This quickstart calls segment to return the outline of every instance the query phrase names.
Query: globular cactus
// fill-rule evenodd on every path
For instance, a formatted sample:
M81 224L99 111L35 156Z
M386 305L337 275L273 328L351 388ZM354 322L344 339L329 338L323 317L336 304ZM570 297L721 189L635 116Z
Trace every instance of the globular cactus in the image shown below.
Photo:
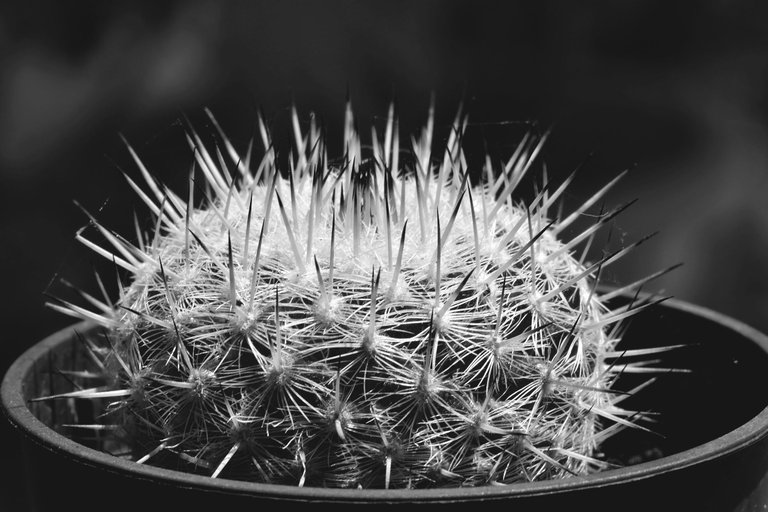
M619 406L626 394L611 389L620 372L646 369L642 362L619 364L619 324L643 306L609 309L597 286L600 270L631 250L632 245L589 264L572 255L620 210L608 212L567 242L558 238L603 197L613 180L566 217L555 212L570 179L556 187L544 184L528 204L515 203L517 188L537 158L545 138L529 133L498 170L489 157L480 174L468 168L461 142L468 118L458 114L442 149L433 151L433 115L407 151L401 145L398 124L391 108L381 137L373 128L369 146L364 147L348 107L345 123L343 155L333 161L314 117L306 134L293 110L294 148L289 157L279 158L266 125L258 120L264 155L257 163L250 149L241 156L210 115L216 145L206 145L191 128L186 136L195 156L188 191L183 198L155 181L130 147L144 183L125 178L155 217L155 227L132 244L91 219L102 245L78 232L78 240L131 274L115 303L85 295L95 311L59 299L49 305L67 314L89 319L102 327L86 340L107 383L60 396L107 399L107 418L129 436L132 455L139 463L169 464L180 459L213 476L306 486L406 488L479 485L548 479L600 470L608 464L596 454L601 442L623 427L637 423L638 415Z

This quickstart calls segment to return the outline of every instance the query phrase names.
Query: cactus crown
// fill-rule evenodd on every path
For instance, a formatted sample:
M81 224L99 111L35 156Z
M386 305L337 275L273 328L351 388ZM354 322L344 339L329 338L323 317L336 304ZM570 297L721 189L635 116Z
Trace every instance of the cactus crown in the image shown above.
M372 128L371 145L364 148L348 106L342 158L332 161L314 117L305 134L294 109L292 116L296 144L285 169L280 167L267 125L259 118L262 159L238 152L209 113L217 144L206 146L192 128L186 136L195 156L188 194L181 197L156 182L130 147L144 184L125 179L156 218L156 227L132 244L92 219L91 225L102 237L100 244L78 232L77 239L131 274L116 303L87 296L93 310L60 299L49 303L55 310L97 322L104 329L86 341L107 384L58 396L108 399L108 418L130 435L133 458L139 462L172 465L180 460L211 475L293 485L400 488L510 483L581 474L606 467L595 451L604 439L638 419L636 413L622 409L612 386L620 370L629 371L634 365L616 365L619 324L643 305L611 310L596 288L600 270L631 250L631 246L587 264L572 255L621 209L601 214L595 223L566 242L557 238L614 185L613 180L569 215L555 218L556 207L572 177L556 188L544 185L528 205L515 203L516 188L532 166L546 137L528 134L498 170L488 158L480 180L471 180L462 146L467 116L457 115L443 148L433 152L433 116L408 150L402 147L397 120L391 107L382 137ZM204 194L204 207L194 208L195 194Z

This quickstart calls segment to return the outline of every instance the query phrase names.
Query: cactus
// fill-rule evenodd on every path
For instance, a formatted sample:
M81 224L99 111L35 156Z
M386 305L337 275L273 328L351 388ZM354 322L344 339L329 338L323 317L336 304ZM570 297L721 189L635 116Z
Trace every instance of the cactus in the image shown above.
M183 197L157 183L128 144L144 184L124 177L153 215L155 226L132 243L91 219L90 228L101 236L100 244L82 230L76 238L129 274L116 302L83 294L91 309L57 298L49 306L102 327L84 339L103 383L55 396L107 400L103 429L126 436L135 461L175 467L179 461L212 476L293 485L337 487L408 488L502 484L579 475L608 467L597 451L602 441L626 426L638 426L642 415L620 407L625 394L612 389L620 372L649 370L643 361L617 364L622 356L643 354L618 350L622 321L651 303L609 309L607 299L617 294L597 291L600 271L632 249L636 243L588 264L573 255L622 209L607 212L567 242L559 237L605 195L618 176L566 217L555 211L573 175L556 188L544 183L529 204L516 203L517 188L536 161L546 137L530 132L498 170L488 156L480 177L469 172L462 144L468 117L458 113L443 148L433 152L434 113L409 150L402 148L397 121L391 106L382 137L373 127L370 146L364 147L349 105L345 114L343 157L331 160L323 135L313 118L305 134L293 109L294 152L280 160L265 121L258 119L263 156L256 164L251 147L241 156L208 112L216 143L207 145L191 127L186 136L194 155L188 190Z

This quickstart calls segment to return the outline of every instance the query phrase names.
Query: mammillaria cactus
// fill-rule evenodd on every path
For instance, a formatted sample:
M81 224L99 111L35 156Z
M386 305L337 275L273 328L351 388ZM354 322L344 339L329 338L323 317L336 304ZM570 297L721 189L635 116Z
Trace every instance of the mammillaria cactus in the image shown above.
M381 138L375 127L365 148L348 106L345 122L343 156L334 160L313 117L305 134L294 109L292 117L295 140L292 154L279 159L266 124L258 119L263 156L257 163L250 147L241 155L210 115L216 145L207 145L191 128L186 136L194 156L188 191L182 197L156 182L130 147L144 183L125 177L157 222L133 244L90 218L103 243L81 230L77 239L130 274L116 301L85 295L93 310L59 299L50 307L100 325L85 341L99 371L81 375L106 381L60 396L108 400L103 428L126 435L136 462L170 465L181 460L212 476L305 486L405 488L500 484L584 474L607 466L596 453L601 442L623 427L636 425L639 414L620 408L626 393L611 389L620 372L649 369L643 362L622 362L621 357L648 354L618 350L621 322L645 306L635 304L609 310L606 300L619 292L602 293L596 288L601 269L633 249L631 245L589 264L574 256L621 208L599 215L597 221L566 242L559 237L602 198L614 179L566 217L556 208L572 178L557 186L542 185L528 204L515 203L517 188L536 160L545 138L530 133L500 166L487 157L481 173L469 169L461 144L468 118L458 114L442 149L433 150L433 110L422 133L405 150L391 107Z

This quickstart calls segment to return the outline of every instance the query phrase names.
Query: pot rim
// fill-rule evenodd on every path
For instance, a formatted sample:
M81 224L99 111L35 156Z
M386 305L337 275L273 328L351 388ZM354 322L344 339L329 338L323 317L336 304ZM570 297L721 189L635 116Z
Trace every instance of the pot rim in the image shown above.
M162 484L213 492L232 494L257 495L264 498L322 502L369 503L426 502L509 499L518 496L532 496L573 492L585 489L610 486L647 479L653 476L676 471L742 450L768 436L768 406L751 419L728 433L695 447L651 461L581 476L574 476L563 479L493 486L423 489L346 489L292 486L216 478L135 463L82 445L56 432L36 418L28 408L22 393L22 383L35 361L54 347L66 342L74 330L88 328L90 322L79 322L56 332L31 347L15 360L4 375L0 395L4 411L11 423L33 441L52 452L64 455L88 465L140 479L153 480ZM768 354L768 336L740 321L707 308L676 299L668 299L663 306L710 320L734 331L755 344Z

